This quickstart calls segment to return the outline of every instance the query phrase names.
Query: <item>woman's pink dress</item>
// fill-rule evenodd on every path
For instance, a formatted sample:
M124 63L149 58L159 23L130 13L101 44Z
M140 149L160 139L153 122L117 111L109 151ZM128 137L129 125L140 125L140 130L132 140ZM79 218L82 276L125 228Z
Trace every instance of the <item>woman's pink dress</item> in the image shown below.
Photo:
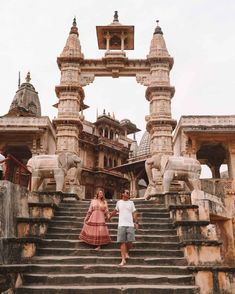
M111 241L111 237L110 239L108 228L105 222L105 216L107 216L109 212L108 209L107 205L100 203L100 201L96 199L95 199L91 201L91 203L89 209L85 218L84 224L81 232L79 236L79 239L89 244L93 245L97 245L97 246L110 243Z

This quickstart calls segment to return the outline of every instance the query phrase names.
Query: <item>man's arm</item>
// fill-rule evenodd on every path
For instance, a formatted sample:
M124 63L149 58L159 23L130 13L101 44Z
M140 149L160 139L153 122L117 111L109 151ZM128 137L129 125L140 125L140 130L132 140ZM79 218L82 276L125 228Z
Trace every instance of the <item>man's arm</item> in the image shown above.
M136 229L140 228L139 227L138 218L137 213L135 210L132 214L133 218L133 221Z
M118 211L115 209L110 213L109 218L110 221L112 217L116 215Z

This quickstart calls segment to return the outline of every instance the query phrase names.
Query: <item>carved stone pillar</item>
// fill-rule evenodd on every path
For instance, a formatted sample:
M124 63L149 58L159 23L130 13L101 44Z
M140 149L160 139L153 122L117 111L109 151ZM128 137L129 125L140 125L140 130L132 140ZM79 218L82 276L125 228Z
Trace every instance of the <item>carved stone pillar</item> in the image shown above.
M80 67L80 63L83 59L83 55L81 52L80 42L78 36L78 31L75 18L74 20L66 44L60 56L57 60L61 73L60 85L56 87L56 93L59 100L58 105L58 115L54 122L56 126L57 146L57 153L66 150L79 154L79 145L78 141L79 135L83 127L82 123L83 115L79 113L82 109L84 96L84 92L81 85Z
M150 135L150 152L152 156L156 154L173 155L172 136L172 132L177 122L171 118L171 99L174 94L174 88L170 84L169 73L173 65L173 58L169 54L166 47L161 28L157 25L151 43L149 55L146 57L150 64L150 72L149 77L145 79L145 82L148 86L146 92L146 99L150 102L149 115L145 117L147 123L146 128ZM158 171L154 180L156 184L156 188L155 192L161 192L162 189L161 184L161 176ZM147 190L151 195L149 186Z

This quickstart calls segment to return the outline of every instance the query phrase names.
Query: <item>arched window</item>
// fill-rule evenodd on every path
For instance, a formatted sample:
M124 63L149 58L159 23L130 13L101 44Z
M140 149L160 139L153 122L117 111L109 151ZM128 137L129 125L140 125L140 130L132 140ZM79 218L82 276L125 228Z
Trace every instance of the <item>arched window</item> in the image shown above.
M114 134L113 130L110 130L110 139L113 140Z
M103 136L103 129L101 127L99 130L99 136Z
M105 128L105 132L104 135L107 139L108 137L108 128Z
M107 168L107 158L108 157L104 156L104 168Z
M112 158L109 158L109 166L111 169L112 165Z

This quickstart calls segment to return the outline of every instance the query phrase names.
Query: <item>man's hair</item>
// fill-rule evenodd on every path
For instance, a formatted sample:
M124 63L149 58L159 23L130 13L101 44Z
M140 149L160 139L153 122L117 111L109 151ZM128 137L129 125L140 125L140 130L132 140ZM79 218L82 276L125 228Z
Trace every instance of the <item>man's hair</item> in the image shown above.
M122 193L124 194L125 193L129 194L129 190L128 189L124 189Z

